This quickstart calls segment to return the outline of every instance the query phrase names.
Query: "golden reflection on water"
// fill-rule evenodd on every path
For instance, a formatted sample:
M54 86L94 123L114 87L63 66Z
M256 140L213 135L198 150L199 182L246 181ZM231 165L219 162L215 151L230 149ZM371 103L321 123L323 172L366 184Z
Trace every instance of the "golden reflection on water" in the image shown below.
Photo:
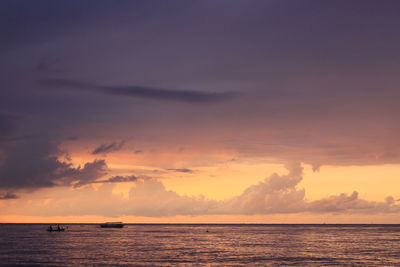
M67 232L45 232L46 225L12 225L2 224L0 228L0 265L9 264L46 264L54 266L77 265L164 265L190 264L253 265L269 265L286 264L313 265L335 264L400 265L400 226L359 226L343 225L339 226L323 225L318 226L312 225L127 225L121 229L105 229L95 225L68 225Z

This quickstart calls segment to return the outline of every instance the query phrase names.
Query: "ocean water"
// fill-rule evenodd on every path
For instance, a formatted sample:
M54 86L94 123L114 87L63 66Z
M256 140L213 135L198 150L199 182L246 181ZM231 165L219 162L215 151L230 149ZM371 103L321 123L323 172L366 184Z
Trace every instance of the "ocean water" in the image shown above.
M0 224L0 265L55 266L151 266L207 265L236 266L242 265L253 266L283 265L314 266L344 265L359 266L369 265L400 266L400 225L205 225L141 225L137 224L127 225L121 229L109 229L101 228L97 225L62 225L67 228L65 232L46 232L47 225L31 224Z

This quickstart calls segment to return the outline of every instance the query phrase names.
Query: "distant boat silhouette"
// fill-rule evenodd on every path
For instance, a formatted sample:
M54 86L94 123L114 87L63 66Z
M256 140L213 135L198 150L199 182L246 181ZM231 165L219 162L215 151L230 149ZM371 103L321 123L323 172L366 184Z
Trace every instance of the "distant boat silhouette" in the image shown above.
M125 225L121 222L107 222L105 223L100 225L102 229L103 228L123 228L124 226Z
M62 232L66 229L62 228L61 229L59 225L57 225L57 228L54 228L50 225L46 230L49 232Z

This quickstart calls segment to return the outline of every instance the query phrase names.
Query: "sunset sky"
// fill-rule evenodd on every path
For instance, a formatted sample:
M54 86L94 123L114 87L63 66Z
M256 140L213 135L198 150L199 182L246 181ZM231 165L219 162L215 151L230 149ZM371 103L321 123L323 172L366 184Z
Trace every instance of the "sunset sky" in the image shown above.
M400 223L400 1L314 0L210 1L18 1L0 1L0 222L101 222L106 221L196 223Z

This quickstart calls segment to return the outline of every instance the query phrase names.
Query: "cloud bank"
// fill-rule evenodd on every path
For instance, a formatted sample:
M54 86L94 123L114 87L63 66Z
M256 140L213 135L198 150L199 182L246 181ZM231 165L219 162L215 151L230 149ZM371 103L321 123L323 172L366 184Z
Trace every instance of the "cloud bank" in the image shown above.
M182 215L217 215L226 214L255 215L301 213L367 214L386 213L400 213L400 205L390 196L382 202L369 201L358 198L358 193L354 192L350 195L344 194L336 195L314 201L306 201L305 196L305 190L296 188L302 179L302 167L298 164L288 164L289 173L285 175L274 174L266 178L261 182L246 189L238 196L220 201L205 199L202 195L197 197L180 195L173 191L167 189L160 181L153 179L139 179L135 176L127 177L116 176L106 180L102 186L96 190L91 187L85 187L77 190L73 190L60 194L51 191L46 195L34 201L22 203L21 199L19 205L10 203L4 212L28 215L30 214L43 216L54 215L89 215L112 216L133 216L160 217ZM130 189L128 198L112 193L113 186L109 183L135 181L136 185ZM42 205L44 197L47 205Z

